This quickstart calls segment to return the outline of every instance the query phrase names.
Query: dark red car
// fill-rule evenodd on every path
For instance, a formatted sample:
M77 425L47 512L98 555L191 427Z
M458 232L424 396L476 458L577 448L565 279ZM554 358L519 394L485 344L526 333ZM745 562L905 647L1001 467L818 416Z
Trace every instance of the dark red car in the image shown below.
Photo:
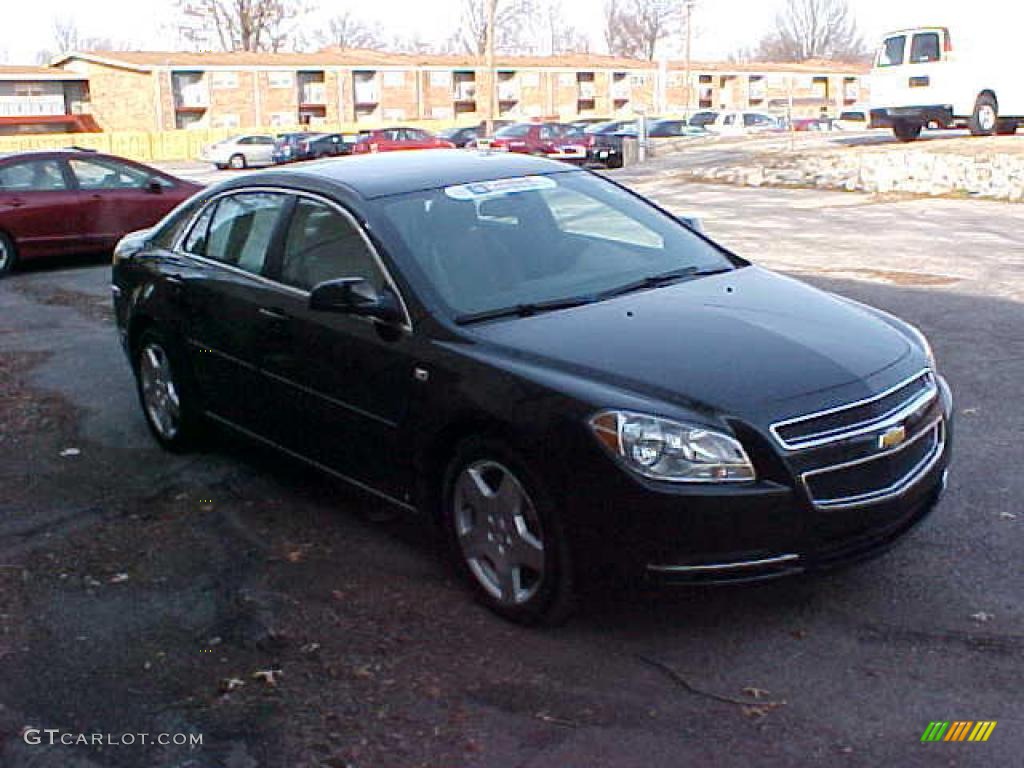
M566 124L551 122L536 123L516 123L499 129L489 143L490 149L542 156L583 163L587 157L587 151L582 132L578 129Z
M397 127L363 132L353 148L353 154L359 154L405 150L448 148L455 148L455 144L422 129L405 127Z
M7 273L18 262L50 255L95 252L112 248L121 237L129 232L150 227L201 187L144 165L120 158L93 152L74 150L55 150L0 155L0 275Z

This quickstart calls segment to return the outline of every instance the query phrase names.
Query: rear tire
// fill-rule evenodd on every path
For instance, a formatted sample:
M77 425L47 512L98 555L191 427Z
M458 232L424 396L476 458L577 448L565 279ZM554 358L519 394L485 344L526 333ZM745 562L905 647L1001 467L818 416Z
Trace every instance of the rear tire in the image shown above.
M229 167L235 170L242 170L247 168L247 161L244 155L239 153L232 155L229 159Z
M135 347L133 359L138 395L148 427L159 444L167 450L176 453L186 452L198 444L202 431L202 415L193 378L182 346L170 337L155 329L148 329L142 335Z
M0 232L0 277L5 276L11 272L17 262L17 254L15 245L12 238L3 232Z
M892 129L895 136L900 142L911 142L918 139L922 131L923 126L919 123L900 120L893 123Z
M568 543L555 505L540 480L518 454L499 441L473 437L459 445L444 477L442 495L442 522L451 553L459 572L472 589L478 601L505 619L525 625L558 624L567 618L573 608L573 583Z
M967 123L972 136L990 136L994 134L999 123L997 102L992 95L985 93L978 96L972 115Z

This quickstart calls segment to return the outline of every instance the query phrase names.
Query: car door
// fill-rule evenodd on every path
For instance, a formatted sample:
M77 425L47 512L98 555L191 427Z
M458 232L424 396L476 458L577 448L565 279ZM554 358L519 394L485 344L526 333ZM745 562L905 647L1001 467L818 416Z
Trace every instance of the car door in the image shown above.
M271 304L275 286L263 277L269 255L274 249L283 212L291 200L286 194L267 191L239 191L216 198L202 210L184 239L181 248L195 267L179 275L187 320L185 324L190 357L205 407L216 416L262 435L265 395L256 365L256 334L263 330L261 308Z
M112 247L125 233L152 226L177 204L177 198L169 194L174 186L172 182L143 168L103 157L74 157L67 160L79 193L79 199L84 222L83 233L96 247Z
M82 221L78 194L70 180L66 167L60 158L39 157L26 159L13 159L0 164L0 228L11 237L21 258L30 258L34 256L72 252L84 245L81 237Z
M309 290L323 281L346 277L362 277L380 291L396 291L371 245L352 216L342 207L320 198L300 196L293 208L274 275L283 285L264 307L263 326L258 336L260 370L266 378L270 399L267 410L273 421L273 439L291 450L330 467L352 479L395 498L404 499L412 467L406 441L400 438L413 386L413 340L409 327L386 326L367 318L309 309Z
M241 138L238 142L246 158L247 165L269 165L273 163L274 137L267 135L254 135Z

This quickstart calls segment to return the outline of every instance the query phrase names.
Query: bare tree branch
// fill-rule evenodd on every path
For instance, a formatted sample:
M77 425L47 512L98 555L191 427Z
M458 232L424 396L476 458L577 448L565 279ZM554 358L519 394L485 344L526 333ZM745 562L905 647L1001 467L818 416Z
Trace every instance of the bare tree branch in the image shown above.
M531 22L535 15L535 0L498 0L495 21L495 51L505 53L523 53L529 48L530 28ZM463 0L460 26L446 48L481 56L485 52L487 33L487 7L486 0Z
M752 57L764 61L804 61L812 59L826 59L848 61L861 59L865 54L865 46L846 0L788 0L785 10L776 17L776 30L762 39Z
M607 0L604 9L605 23L604 32L605 42L611 55L653 60L659 43L678 29L681 16L681 3L677 0Z
M304 4L282 0L177 0L179 8L183 14L203 27L213 29L220 47L226 51L278 51L288 47L295 21L306 13L308 9Z
M379 24L372 24L358 17L349 10L346 10L328 20L326 30L318 33L316 39L322 46L332 46L342 49L377 49L385 47L383 32Z

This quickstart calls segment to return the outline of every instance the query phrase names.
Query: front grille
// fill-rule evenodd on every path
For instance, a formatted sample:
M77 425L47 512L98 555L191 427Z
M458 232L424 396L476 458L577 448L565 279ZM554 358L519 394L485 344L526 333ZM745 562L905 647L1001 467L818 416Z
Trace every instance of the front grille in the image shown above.
M909 418L925 409L937 396L938 391L934 373L926 370L882 393L871 398L820 412L778 422L772 426L772 432L782 445L789 450L797 450L839 441L884 427L888 422L897 423Z
M944 442L944 426L941 419L903 444L889 451L853 461L804 473L803 479L813 503L819 508L846 507L875 502L901 493L930 468L942 453Z

